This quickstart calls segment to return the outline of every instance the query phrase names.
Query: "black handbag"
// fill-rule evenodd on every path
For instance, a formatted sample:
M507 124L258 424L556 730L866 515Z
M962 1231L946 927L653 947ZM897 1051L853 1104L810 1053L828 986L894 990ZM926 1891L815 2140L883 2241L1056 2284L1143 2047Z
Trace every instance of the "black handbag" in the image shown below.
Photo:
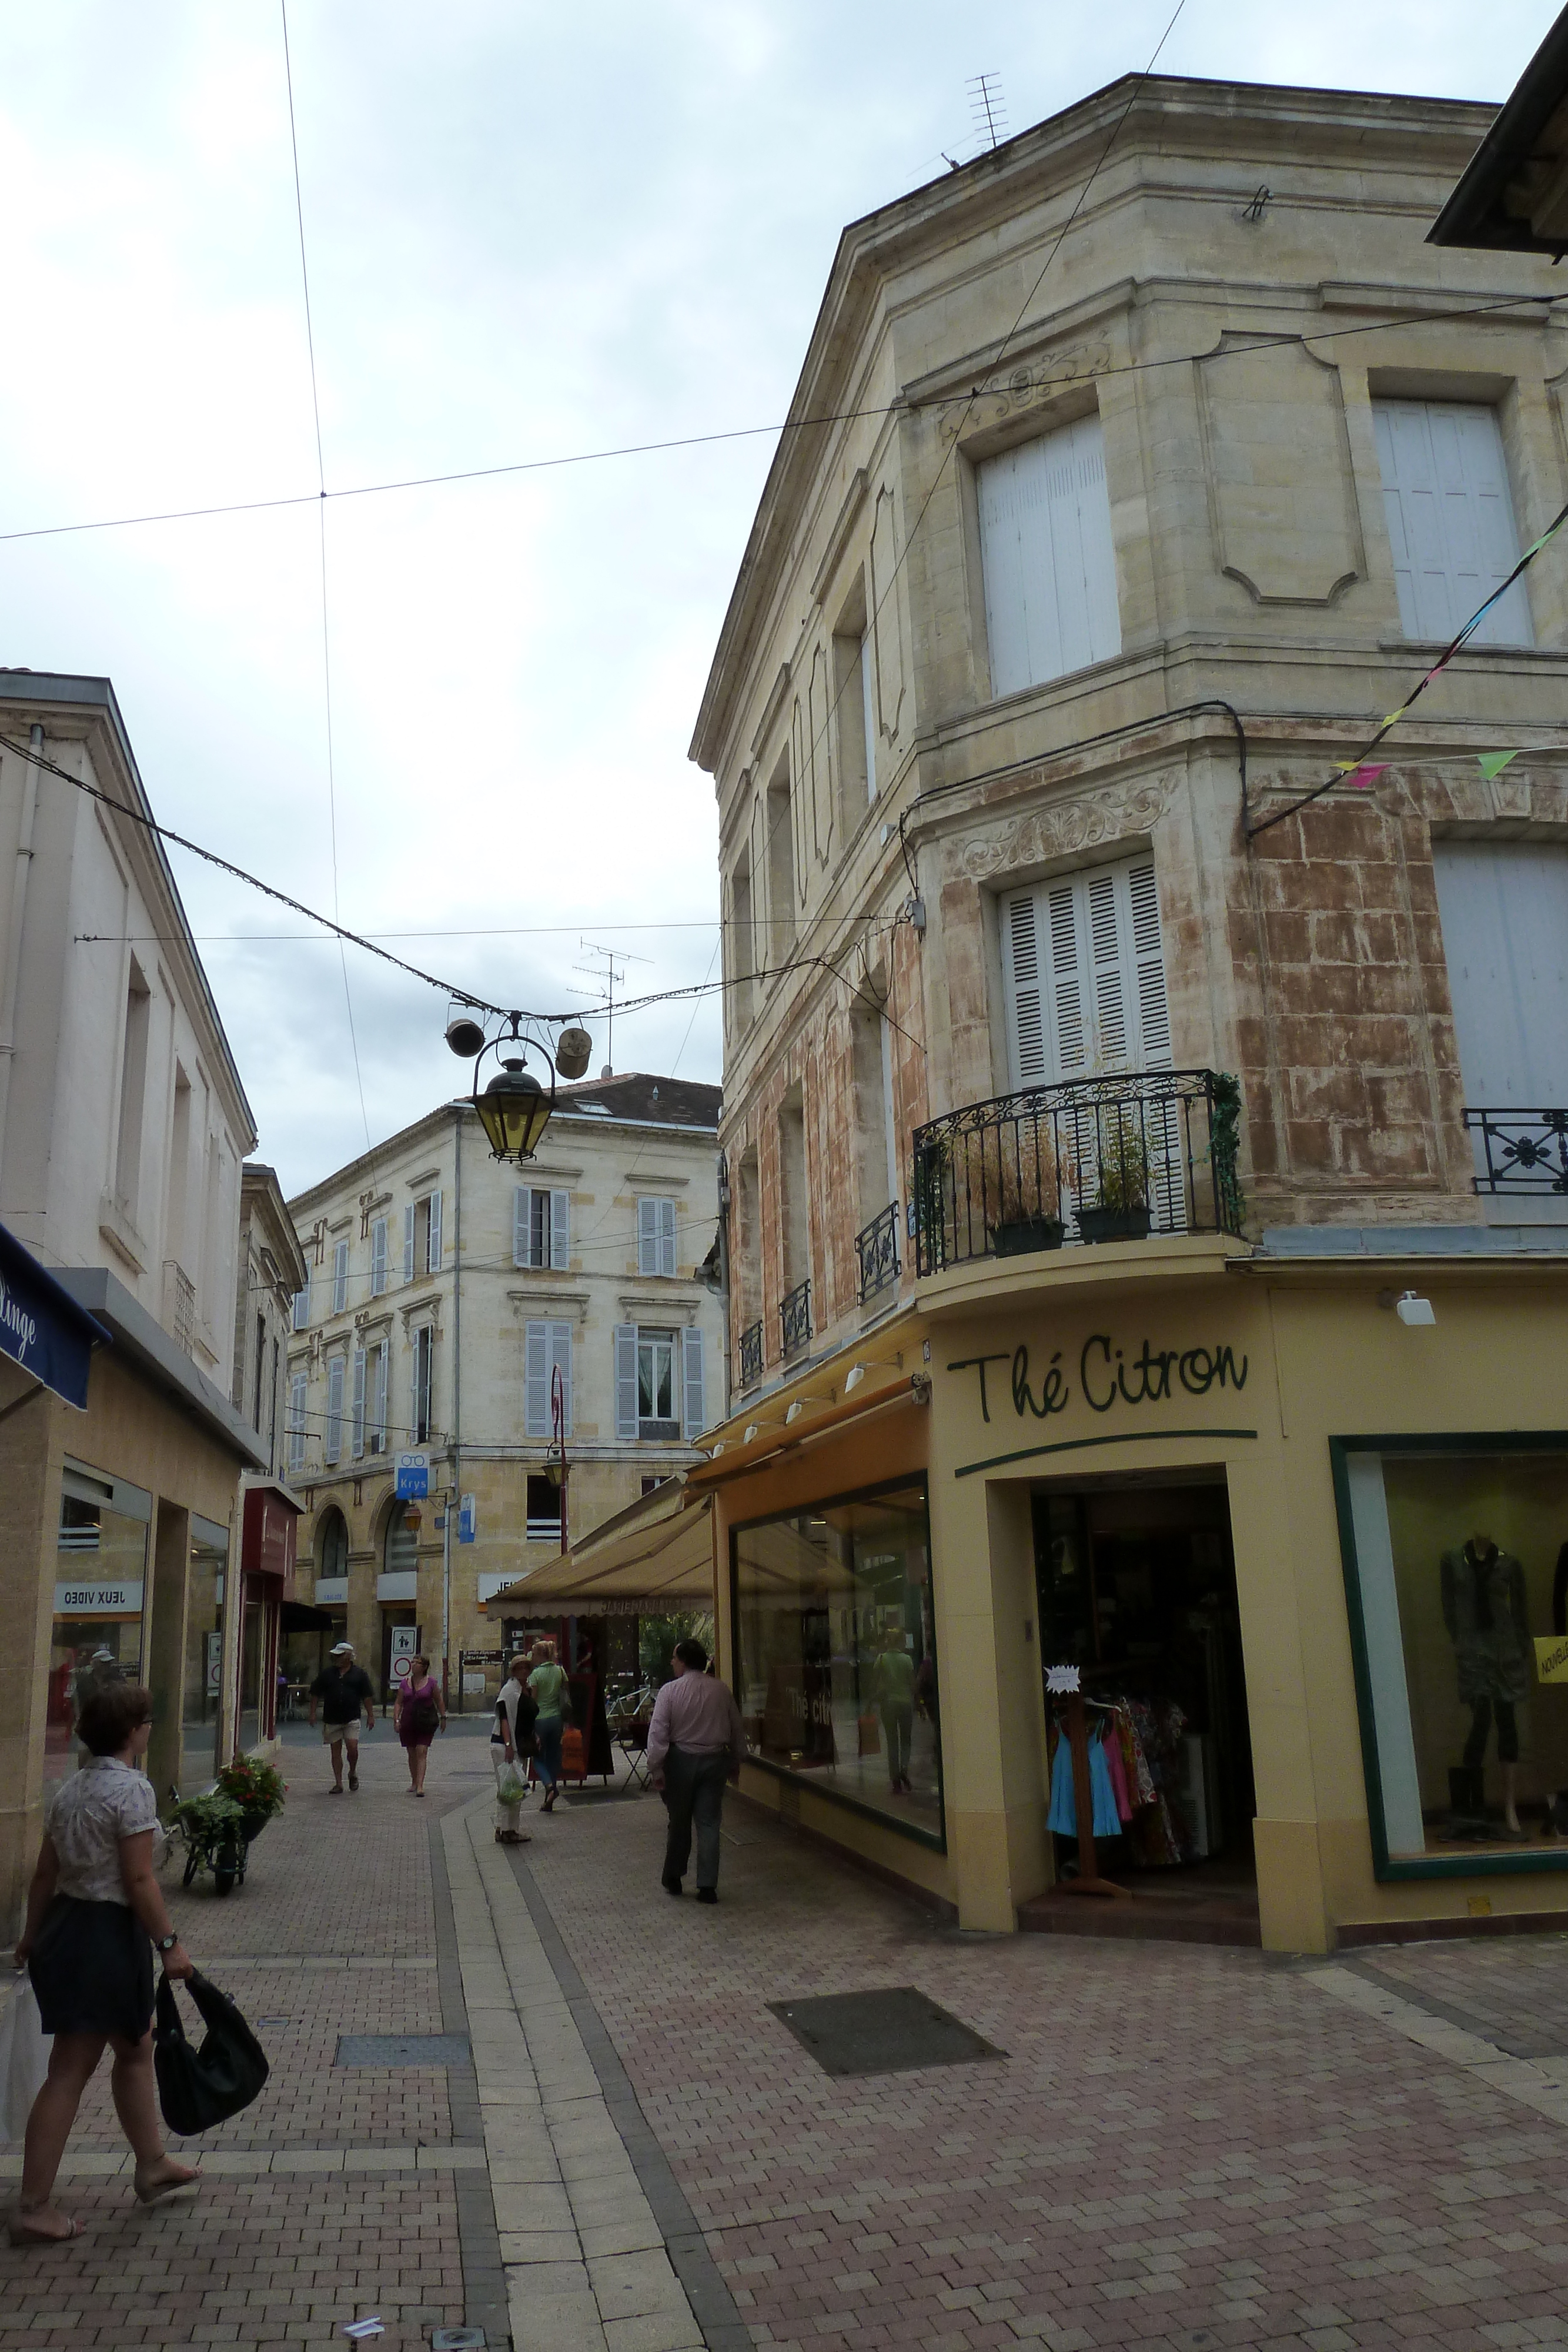
M231 1999L198 1972L185 1981L207 2030L198 2047L187 2040L170 1978L160 1976L153 2032L155 2070L162 2116L171 2131L183 2138L197 2135L240 2112L256 2099L267 2079L270 2067L258 2041Z

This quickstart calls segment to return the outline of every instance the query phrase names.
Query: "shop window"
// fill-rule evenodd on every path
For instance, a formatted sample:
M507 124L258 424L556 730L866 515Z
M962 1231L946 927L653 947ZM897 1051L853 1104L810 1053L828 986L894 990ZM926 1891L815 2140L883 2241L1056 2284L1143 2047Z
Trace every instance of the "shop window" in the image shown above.
M220 1707L224 1612L228 1545L225 1533L211 1522L195 1521L191 1540L187 1612L187 1649L185 1691L186 1728L197 1724L211 1725L215 1719Z
M1568 1859L1561 1842L1568 1818L1568 1440L1540 1446L1458 1438L1371 1445L1336 1440L1334 1458L1375 1858L1379 1877L1396 1878L1493 1865L1514 1869L1530 1853L1543 1866Z
M54 1781L75 1770L79 1760L73 1734L77 1712L89 1691L101 1684L141 1679L143 1604L152 1509L152 1496L121 1481L68 1464L62 1475L51 1649L46 1706L46 1780Z
M1382 399L1372 405L1402 628L1406 638L1444 644L1506 579L1519 560L1520 550L1497 413L1491 406ZM1525 583L1520 579L1507 590L1474 633L1473 644L1531 646L1534 642Z
M561 1525L560 1489L548 1475L531 1474L527 1478L526 1507L527 1541L553 1544L559 1549Z
M941 1848L945 1846L938 1696L933 1622L926 1493L920 1481L887 1493L846 1498L734 1530L732 1540L733 1615L737 1648L736 1683L752 1758L838 1799L873 1811Z
M1113 550L1100 418L1090 415L977 466L976 478L992 695L1000 698L1116 656L1122 650Z

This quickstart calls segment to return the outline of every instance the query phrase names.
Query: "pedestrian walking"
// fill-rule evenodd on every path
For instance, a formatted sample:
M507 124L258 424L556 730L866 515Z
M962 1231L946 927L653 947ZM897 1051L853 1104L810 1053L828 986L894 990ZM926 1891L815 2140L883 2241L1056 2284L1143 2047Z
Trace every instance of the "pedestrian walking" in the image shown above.
M343 1793L343 1752L347 1749L350 1790L358 1791L359 1739L362 1713L364 1728L374 1729L373 1689L368 1675L356 1664L352 1644L343 1642L332 1646L328 1665L310 1685L308 1722L315 1727L319 1701L322 1710L322 1741L329 1749L334 1779L330 1793Z
M393 1713L394 1727L409 1764L412 1794L423 1799L430 1744L437 1729L445 1731L447 1713L438 1683L430 1672L428 1659L417 1654L411 1659L409 1675L395 1696Z
M662 1883L668 1894L679 1896L690 1858L694 1821L696 1837L696 1893L699 1903L716 1904L722 1807L726 1781L737 1781L746 1743L740 1711L727 1685L707 1673L708 1658L705 1646L693 1637L676 1642L673 1654L674 1675L658 1692L649 1727L645 1759L651 1784L663 1792L668 1813L668 1832Z
M546 1785L542 1811L552 1812L559 1781L564 1709L568 1703L568 1676L555 1657L556 1643L542 1636L533 1646L533 1667L527 1684L536 1704L537 1768Z
M57 2175L83 2093L109 2046L114 2106L134 2156L134 2195L146 2205L199 2179L199 2172L167 2157L159 2127L151 2030L154 2003L154 1947L170 1978L189 1979L194 1969L172 1927L154 1870L163 1846L153 1789L139 1767L152 1725L151 1693L143 1686L122 1681L88 1692L76 1727L89 1761L60 1785L50 1802L16 1959L29 1971L45 2033L53 2036L47 2077L34 2103L26 2124L20 2201L8 2228L13 2243L53 2243L79 2235L81 2224L52 2204Z
M536 1753L535 1727L538 1710L528 1683L531 1660L528 1654L520 1652L513 1656L497 1704L495 1727L492 1733L492 1760L497 1784L496 1842L507 1844L528 1842L528 1833L521 1830L521 1800L508 1803L500 1797L501 1776L510 1769L520 1769L522 1759Z
M873 1696L883 1729L892 1793L908 1792L911 1786L908 1775L915 1699L915 1669L901 1631L889 1628L883 1648L873 1663L872 1677Z

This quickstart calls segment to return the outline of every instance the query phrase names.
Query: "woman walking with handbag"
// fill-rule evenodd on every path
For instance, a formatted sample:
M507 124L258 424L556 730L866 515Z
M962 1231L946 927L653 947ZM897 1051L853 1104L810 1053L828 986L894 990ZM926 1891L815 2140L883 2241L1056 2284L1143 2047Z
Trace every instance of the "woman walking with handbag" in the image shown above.
M496 1842L508 1844L528 1842L528 1834L520 1829L521 1805L526 1788L522 1774L523 1759L535 1754L534 1727L538 1709L526 1684L530 1662L526 1653L514 1655L497 1700L491 1744L497 1794Z
M15 1957L29 1969L45 2033L54 2035L48 2074L27 2119L20 2203L8 2226L14 2243L50 2243L79 2235L81 2225L51 2204L56 2177L83 2093L109 2045L113 2053L111 2088L116 2111L135 2158L133 2184L137 2200L147 2205L198 2179L198 2172L167 2157L159 2127L151 2029L154 2001L154 1944L169 1978L189 1979L194 1970L172 1928L153 1871L162 1843L152 1787L138 1768L152 1728L152 1694L141 1685L122 1683L92 1689L82 1703L76 1731L89 1761L60 1785L48 1807L43 1847L28 1894L26 1923Z
M554 1642L541 1637L533 1646L534 1667L527 1681L537 1706L538 1762L545 1786L542 1811L552 1812L560 1775L563 1717L569 1707L568 1676L556 1659Z
M411 1794L423 1798L424 1781L430 1745L437 1729L445 1730L446 1712L438 1683L430 1673L428 1659L417 1654L411 1659L408 1677L399 1689L393 1706L394 1727L407 1758L411 1779Z

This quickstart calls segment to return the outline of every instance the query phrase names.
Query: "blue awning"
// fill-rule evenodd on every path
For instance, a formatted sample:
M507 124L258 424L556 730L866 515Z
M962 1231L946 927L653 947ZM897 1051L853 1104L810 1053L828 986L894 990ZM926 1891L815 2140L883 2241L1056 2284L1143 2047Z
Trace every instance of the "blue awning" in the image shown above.
M74 1407L86 1408L91 1350L95 1345L110 1343L110 1335L101 1324L77 1303L49 1272L6 1228L0 1224L0 1352Z

